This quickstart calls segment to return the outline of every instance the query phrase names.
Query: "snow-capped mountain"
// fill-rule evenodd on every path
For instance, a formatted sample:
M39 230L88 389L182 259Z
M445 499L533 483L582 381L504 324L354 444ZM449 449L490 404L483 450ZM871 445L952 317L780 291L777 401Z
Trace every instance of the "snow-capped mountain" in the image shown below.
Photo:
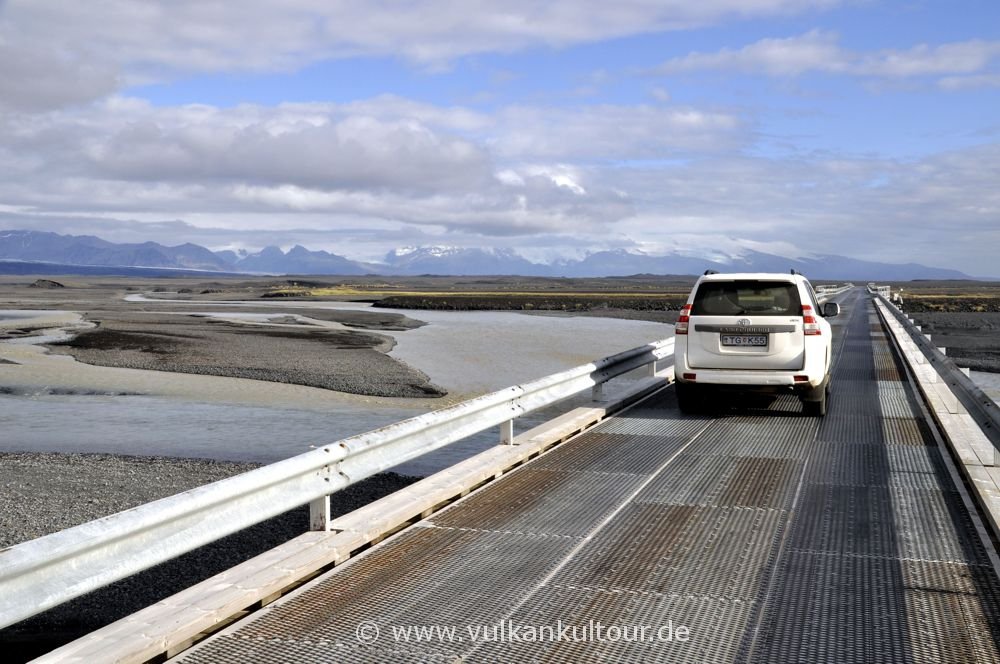
M405 247L396 249L385 255L384 262L388 274L408 275L431 274L464 275L508 275L541 276L551 273L550 266L530 262L511 249L499 249L465 248L442 246L428 246L426 247Z
M710 269L725 271L786 271L793 268L813 279L887 280L934 279L969 279L968 275L955 270L929 267L917 264L888 264L832 255L793 258L753 251L730 257L703 258L679 253L652 255L622 249L594 252L580 259L558 261L550 264L529 261L514 250L505 248L469 248L442 246L402 247L389 252L381 263L366 263L325 251L312 251L298 245L286 252L273 245L256 252L212 251L198 245L188 243L171 247L152 242L137 244L117 244L90 236L73 236L22 230L0 230L0 261L33 261L71 270L72 266L89 266L86 272L93 275L95 266L111 268L136 267L272 274L332 275L503 275L577 277L627 276L638 274L671 275L695 275ZM9 266L7 272L19 272Z

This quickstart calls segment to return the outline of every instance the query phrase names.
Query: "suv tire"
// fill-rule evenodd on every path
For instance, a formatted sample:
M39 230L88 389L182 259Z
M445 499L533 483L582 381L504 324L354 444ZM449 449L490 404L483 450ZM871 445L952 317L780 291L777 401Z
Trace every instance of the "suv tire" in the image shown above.
M689 414L697 414L703 411L704 405L703 395L699 389L694 385L678 382L674 385L679 409L682 413Z
M816 389L820 394L818 399L803 400L803 411L807 416L823 417L827 414L828 404L830 393L830 380L828 375L827 379L821 387Z

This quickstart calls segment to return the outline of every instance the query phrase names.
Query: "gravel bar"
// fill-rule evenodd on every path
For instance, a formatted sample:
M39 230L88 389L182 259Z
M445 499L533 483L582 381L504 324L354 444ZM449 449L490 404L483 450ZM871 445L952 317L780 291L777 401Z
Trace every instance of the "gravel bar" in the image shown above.
M308 329L239 324L190 315L150 314L146 313L100 318L87 313L87 318L97 323L98 328L79 334L69 341L48 345L53 353L71 355L78 361L99 366L221 376L302 385L367 396L421 398L445 396L446 391L431 383L425 374L387 355L396 343L392 337L373 332L353 329Z

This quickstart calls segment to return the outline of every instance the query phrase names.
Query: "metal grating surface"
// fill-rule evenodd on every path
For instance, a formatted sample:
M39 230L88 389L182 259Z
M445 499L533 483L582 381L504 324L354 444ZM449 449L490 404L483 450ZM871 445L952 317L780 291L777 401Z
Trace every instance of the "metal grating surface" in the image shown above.
M819 442L816 447L805 476L805 481L812 484L827 484L860 486L877 485L888 485L890 474L889 462L885 452L885 446L864 444L841 444Z
M716 499L714 504L718 506L751 507L785 509L790 506L801 470L801 464L793 460L765 458L737 458L735 469Z
M221 635L211 642L185 653L177 660L193 664L244 664L251 662L275 664L381 664L388 662L407 664L418 664L428 662L451 663L455 659L453 654L429 652L408 652L399 647L391 647L383 649L368 646L339 644L323 640L291 640L283 639L261 640L250 640Z
M873 382L847 381L842 381L834 379L831 404L828 416L857 418L862 417L881 417L878 392L873 387Z
M791 552L784 557L760 626L760 632L751 660L761 662L839 662L844 663L909 662L908 634L905 622L905 603L900 593L891 591L894 579L899 577L897 560Z
M895 445L934 446L935 442L927 425L922 419L902 418L891 418L882 420L882 427L886 444Z
M400 643L389 638L390 627L442 625L491 624L504 618L512 605L528 596L575 543L570 539L429 528L416 528L336 571L328 577L264 609L255 620L232 632L231 638L251 641L316 642L347 648L358 647L357 625L370 620L386 632L386 641L374 645L416 653L442 653L459 654L469 647L460 643Z
M895 383L888 381L880 381L878 392L882 413L885 418L915 418L917 410L904 383Z
M956 490L939 451L935 448L925 446L891 445L886 447L886 455L890 468L890 485L900 487L924 488L948 491Z
M549 470L639 474L648 475L653 473L688 441L691 436L642 436L600 432L595 432L560 446L533 462L532 468Z
M885 487L830 485L805 485L802 491L790 529L789 546L793 549L836 554L891 557L897 555L900 549L893 514L889 489Z
M779 510L703 507L645 504L628 506L621 515L563 567L552 580L553 585L751 600L761 595L761 585L777 550L785 514Z
M897 368L877 368L875 372L877 379L881 381L893 381L900 382L904 381L903 375Z
M631 504L623 509L594 539L588 542L582 555L578 554L562 568L552 582L560 585L652 590L651 581L660 560L684 549L693 527L692 523L697 523L704 508L685 505Z
M590 625L600 623L603 627L642 626L650 629L632 632L645 640L625 640L623 631L615 633L623 638L599 640L595 638L541 643L484 643L471 653L469 661L494 662L540 662L566 664L578 664L582 662L627 662L661 661L679 664L734 661L752 608L750 603L714 599L561 587L546 587L513 614L511 622L520 625L554 625L560 619L566 624L578 626L580 637ZM675 629L684 626L691 632L687 641L657 641L657 632L667 639L671 625Z
M731 457L702 455L685 452L680 455L637 495L636 502L644 502L668 504L706 505L712 503L727 477L731 476L735 468L735 459Z
M808 454L817 426L815 418L792 417L754 417L733 417L717 420L693 443L689 450L700 454L797 459L802 461Z
M801 401L795 395L789 394L780 394L773 397L773 399L767 399L764 403L764 410L774 413L801 413L802 409ZM737 404L737 408L741 408L752 411L756 409L753 404Z
M847 443L875 444L880 445L885 443L881 418L856 415L830 414L823 419L818 430L817 439L821 441Z
M858 362L852 362L849 364L844 362L838 363L834 369L833 376L836 385L835 389L839 390L845 380L856 381L860 383L869 383L877 379L875 367L873 363L870 361L866 363Z
M648 409L635 409L605 421L596 427L594 431L602 433L636 436L667 437L689 437L704 427L708 422L710 418L702 418L681 416L675 409L669 410L663 408L658 412L652 412Z
M455 528L469 528L510 532L543 534L552 536L583 537L608 514L618 507L645 477L639 475L620 473L583 473L538 469L528 465L513 472L502 482L498 482L435 515L430 521L437 526Z
M972 523L957 493L906 487L892 487L890 491L894 516L897 525L899 557L939 561L966 562L973 564L989 564L989 559Z
M885 350L877 350L874 354L874 360L876 371L898 372L898 369L894 355L887 349Z
M990 567L916 561L902 561L902 574L914 662L1000 662L1000 650L997 646L1000 630L997 619L1000 615L1000 586Z
M812 484L832 484L862 486L886 486L954 491L953 484L937 449L923 446L889 446L858 444L847 444L817 443L817 448L806 475L806 481Z
M734 457L683 453L637 495L635 501L668 504L684 504L787 509L793 496L802 463L791 459Z
M843 377L835 371L833 379L832 388L838 394L843 393L860 396L866 399L874 399L878 395L877 382L872 378L867 378L863 380ZM850 367L845 367L845 371L852 368Z
M998 622L996 578L981 567L795 552L785 558L761 625L761 631L750 661L769 662L807 662L830 661L849 663L891 662L964 663L1000 661L995 632Z

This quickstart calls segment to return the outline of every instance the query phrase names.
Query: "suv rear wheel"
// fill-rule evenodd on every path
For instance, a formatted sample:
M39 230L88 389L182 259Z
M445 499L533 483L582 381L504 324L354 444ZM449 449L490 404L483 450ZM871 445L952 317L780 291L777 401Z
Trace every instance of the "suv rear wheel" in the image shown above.
M678 382L674 385L679 409L682 413L689 414L696 414L701 412L704 408L704 400L701 391L694 385Z
M803 398L803 412L807 415L811 416L822 417L827 414L828 404L830 393L830 380L828 376L823 385L817 388L818 398L811 394L807 397Z

